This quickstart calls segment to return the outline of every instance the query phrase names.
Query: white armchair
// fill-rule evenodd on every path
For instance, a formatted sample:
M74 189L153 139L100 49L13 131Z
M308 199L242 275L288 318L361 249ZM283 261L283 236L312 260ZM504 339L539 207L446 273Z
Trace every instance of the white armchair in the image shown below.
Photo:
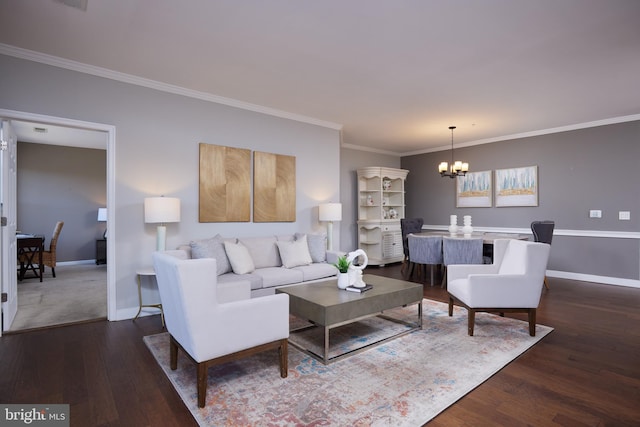
M529 330L530 336L535 336L536 310L539 304L550 248L548 244L510 239L496 239L494 243L494 264L462 265L452 265L448 267L449 316L452 316L454 302L458 302L468 310L468 334L473 335L476 312L528 312Z
M287 378L288 364L289 308L288 294L279 294L252 299L236 299L249 294L249 282L241 282L233 284L246 289L229 294L228 289L223 300L232 302L222 302L216 282L216 259L180 259L168 252L153 252L153 261L167 328L170 335L170 366L173 371L177 368L178 347L182 349L197 365L197 379L198 407L205 407L208 368L213 365L234 360L266 350L278 348L279 352L280 377Z

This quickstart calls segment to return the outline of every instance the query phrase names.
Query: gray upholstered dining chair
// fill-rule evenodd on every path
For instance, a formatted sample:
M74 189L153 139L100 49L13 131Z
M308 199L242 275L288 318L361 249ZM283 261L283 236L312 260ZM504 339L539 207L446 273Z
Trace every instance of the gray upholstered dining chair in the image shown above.
M533 221L531 224L531 228L535 242L544 243L551 245L552 241L555 222L550 220L545 220L541 221ZM549 288L545 275L544 281L544 285L546 289L550 289Z
M442 283L442 287L445 287L447 283L447 266L454 264L483 264L483 238L460 238L446 237L443 237L443 262L445 269Z
M403 244L403 249L404 257L401 269L401 272L404 276L407 272L409 264L408 265L409 249L407 236L412 233L418 233L422 231L422 227L424 223L423 218L404 218L400 220L402 240Z
M427 265L430 267L431 283L433 287L434 281L434 267L443 263L442 244L442 236L419 236L412 234L408 235L409 256L408 263L408 272L407 276L410 278L416 265L421 273Z

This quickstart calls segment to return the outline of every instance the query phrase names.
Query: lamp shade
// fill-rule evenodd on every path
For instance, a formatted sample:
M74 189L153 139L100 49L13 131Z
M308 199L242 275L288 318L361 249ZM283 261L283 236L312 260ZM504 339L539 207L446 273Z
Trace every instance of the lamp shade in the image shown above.
M98 210L97 221L100 222L106 222L107 220L107 208L99 208Z
M319 205L319 221L341 221L342 217L342 207L341 203L327 203Z
M180 222L180 199L176 198L162 197L150 197L144 199L144 207L145 223L163 223Z

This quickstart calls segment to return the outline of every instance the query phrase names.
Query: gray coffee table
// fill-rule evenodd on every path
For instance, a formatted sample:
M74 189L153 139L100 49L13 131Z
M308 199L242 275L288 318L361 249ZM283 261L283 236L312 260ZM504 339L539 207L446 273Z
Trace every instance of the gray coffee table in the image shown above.
M365 283L373 285L373 289L360 293L337 289L337 279L276 289L276 293L285 293L289 295L290 313L313 323L313 325L302 328L324 327L324 343L323 354L317 354L311 350L298 344L290 337L289 341L292 345L324 363L328 364L422 328L422 308L423 288L421 284L367 274L363 276ZM411 327L399 333L348 352L329 358L330 329L334 328L361 320L373 316L379 316ZM411 323L382 314L384 311L416 303L418 307L418 319L416 323Z

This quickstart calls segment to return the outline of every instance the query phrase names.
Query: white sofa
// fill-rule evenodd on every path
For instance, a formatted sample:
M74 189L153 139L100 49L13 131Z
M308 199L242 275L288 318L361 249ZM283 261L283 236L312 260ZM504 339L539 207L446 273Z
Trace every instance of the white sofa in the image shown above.
M274 294L277 287L293 285L323 280L336 276L338 271L333 265L341 253L326 250L326 236L322 234L309 234L297 233L288 235L253 237L225 238L219 235L206 239L194 240L187 244L179 246L177 251L171 251L173 256L186 259L193 258L214 258L217 262L217 280L220 290L227 288L231 293L235 283L249 281L251 290L251 298Z

